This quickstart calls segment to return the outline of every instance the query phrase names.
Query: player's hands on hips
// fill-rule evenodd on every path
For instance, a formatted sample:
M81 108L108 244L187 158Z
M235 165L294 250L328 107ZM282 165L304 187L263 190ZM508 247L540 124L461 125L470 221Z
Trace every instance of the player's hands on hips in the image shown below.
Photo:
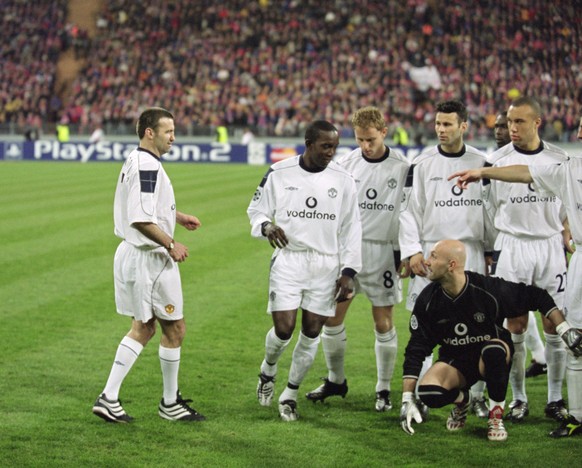
M171 250L167 250L173 260L177 262L181 262L185 261L188 256L188 248L184 245L178 242L174 242L174 246Z
M415 254L410 257L410 268L412 273L418 276L425 277L427 273L427 268L423 254L419 252L419 253Z
M288 245L288 240L285 233L283 229L276 225L270 222L266 222L263 227L263 232L264 236L268 239L270 243L273 248L282 248Z
M403 392L402 399L402 404L400 412L400 421L401 427L408 435L413 435L415 431L412 427L412 422L421 423L422 421L422 417L418 408L416 404L413 392Z
M578 330L570 326L568 322L564 321L557 326L556 330L570 351L577 357L582 356L582 333Z
M354 281L351 277L346 275L342 275L336 282L336 287L335 302L343 302L353 298L354 294L355 285Z

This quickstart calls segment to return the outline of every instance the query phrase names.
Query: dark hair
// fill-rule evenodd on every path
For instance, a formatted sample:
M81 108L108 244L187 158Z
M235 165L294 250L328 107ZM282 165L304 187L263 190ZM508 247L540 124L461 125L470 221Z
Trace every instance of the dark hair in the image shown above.
M144 137L146 128L150 128L155 131L159 124L159 120L162 118L169 118L174 120L174 116L170 112L163 108L157 107L153 107L147 109L143 111L138 120L136 127L136 132L140 140Z
M465 106L461 101L455 100L449 100L440 102L436 106L436 112L445 113L449 114L452 113L457 113L458 117L460 123L468 121L468 114L467 110Z
M315 142L319 137L320 133L325 132L338 132L337 128L329 122L324 120L318 120L313 122L306 128L305 135L305 141Z
M536 117L541 117L542 111L541 107L537 100L531 97L523 96L512 101L511 106L516 107L520 107L526 105L530 107L533 110Z

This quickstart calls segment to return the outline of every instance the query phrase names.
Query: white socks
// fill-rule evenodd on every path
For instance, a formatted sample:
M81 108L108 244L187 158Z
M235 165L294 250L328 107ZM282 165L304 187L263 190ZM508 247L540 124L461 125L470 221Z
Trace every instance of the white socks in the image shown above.
M289 344L291 340L282 340L276 336L274 328L273 326L267 333L265 341L265 358L261 365L261 372L268 376L275 376L277 372L277 363L281 355Z
M164 403L167 405L175 403L178 390L178 375L180 363L181 348L166 348L160 345L159 348L159 357L161 366L163 381L163 395Z
M484 396L484 391L486 383L482 380L479 380L472 386L470 390L471 394L474 399L482 399ZM498 404L500 403L495 403Z
M568 401L569 413L579 421L582 421L582 357L576 358L568 352L567 359L567 381Z
M527 398L525 388L525 372L526 350L525 344L526 334L516 334L512 333L511 335L514 346L514 353L509 380L512 388L513 396L513 401L520 400L527 403Z
M334 383L341 384L345 381L344 364L344 358L347 345L347 337L344 325L340 325L331 327L324 325L322 329L321 340L328 371L328 380Z
M107 399L115 401L119 399L119 392L122 383L142 351L143 347L140 343L133 339L125 336L121 341L118 347L108 380L103 391Z
M292 400L297 401L298 388L302 382L304 378L314 361L319 343L321 337L309 338L300 332L298 341L293 352L291 365L288 380L288 384L280 396L278 401Z
M534 361L540 364L546 364L545 347L540 335L538 328L538 324L534 312L529 311L528 320L528 326L526 334L526 347L530 350L532 357Z
M384 334L375 331L375 350L377 369L377 377L376 392L383 390L390 390L391 388L390 384L393 374L397 355L398 347L396 328L393 328Z
M316 355L320 339L320 337L310 338L300 332L298 340L293 352L291 365L289 373L288 382L294 385L299 386L302 382L309 369L313 363Z
M567 354L564 342L559 335L551 335L544 332L544 334L546 341L546 348L545 350L547 366L548 394L548 403L558 401L562 399L562 386L566 370L566 364Z

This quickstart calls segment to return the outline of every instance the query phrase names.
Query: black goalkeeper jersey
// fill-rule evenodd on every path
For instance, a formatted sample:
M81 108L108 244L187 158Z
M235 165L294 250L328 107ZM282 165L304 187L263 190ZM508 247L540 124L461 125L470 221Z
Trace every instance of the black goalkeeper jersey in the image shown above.
M485 276L477 273L465 271L467 282L462 292L455 298L450 297L437 282L430 283L419 295L410 319L410 339L405 352L403 377L417 378L420 372L423 360L431 353L435 346L440 345L439 356L460 357L468 356L480 352L483 342L493 339L501 339L508 343L512 342L510 334L503 326L503 319L527 314L529 310L538 310L545 314L556 308L554 301L544 289L522 283L509 282L500 278Z

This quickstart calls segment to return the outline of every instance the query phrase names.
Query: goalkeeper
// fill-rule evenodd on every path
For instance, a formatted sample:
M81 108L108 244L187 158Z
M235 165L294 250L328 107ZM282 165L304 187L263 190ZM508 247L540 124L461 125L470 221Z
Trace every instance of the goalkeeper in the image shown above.
M402 429L409 434L415 434L411 423L423 421L415 401L414 390L425 356L431 353L435 346L440 345L438 360L425 374L418 387L418 397L429 407L436 408L454 404L446 423L448 431L456 431L464 427L471 402L469 389L478 379L486 382L490 400L487 439L494 441L507 440L507 432L502 421L513 348L510 332L502 327L504 319L526 314L531 310L538 310L551 321L571 352L582 356L582 334L569 325L549 294L542 289L464 270L466 253L462 242L454 240L443 240L435 244L426 262L430 283L418 297L410 321L410 340L406 348L403 373L403 391L400 421Z

